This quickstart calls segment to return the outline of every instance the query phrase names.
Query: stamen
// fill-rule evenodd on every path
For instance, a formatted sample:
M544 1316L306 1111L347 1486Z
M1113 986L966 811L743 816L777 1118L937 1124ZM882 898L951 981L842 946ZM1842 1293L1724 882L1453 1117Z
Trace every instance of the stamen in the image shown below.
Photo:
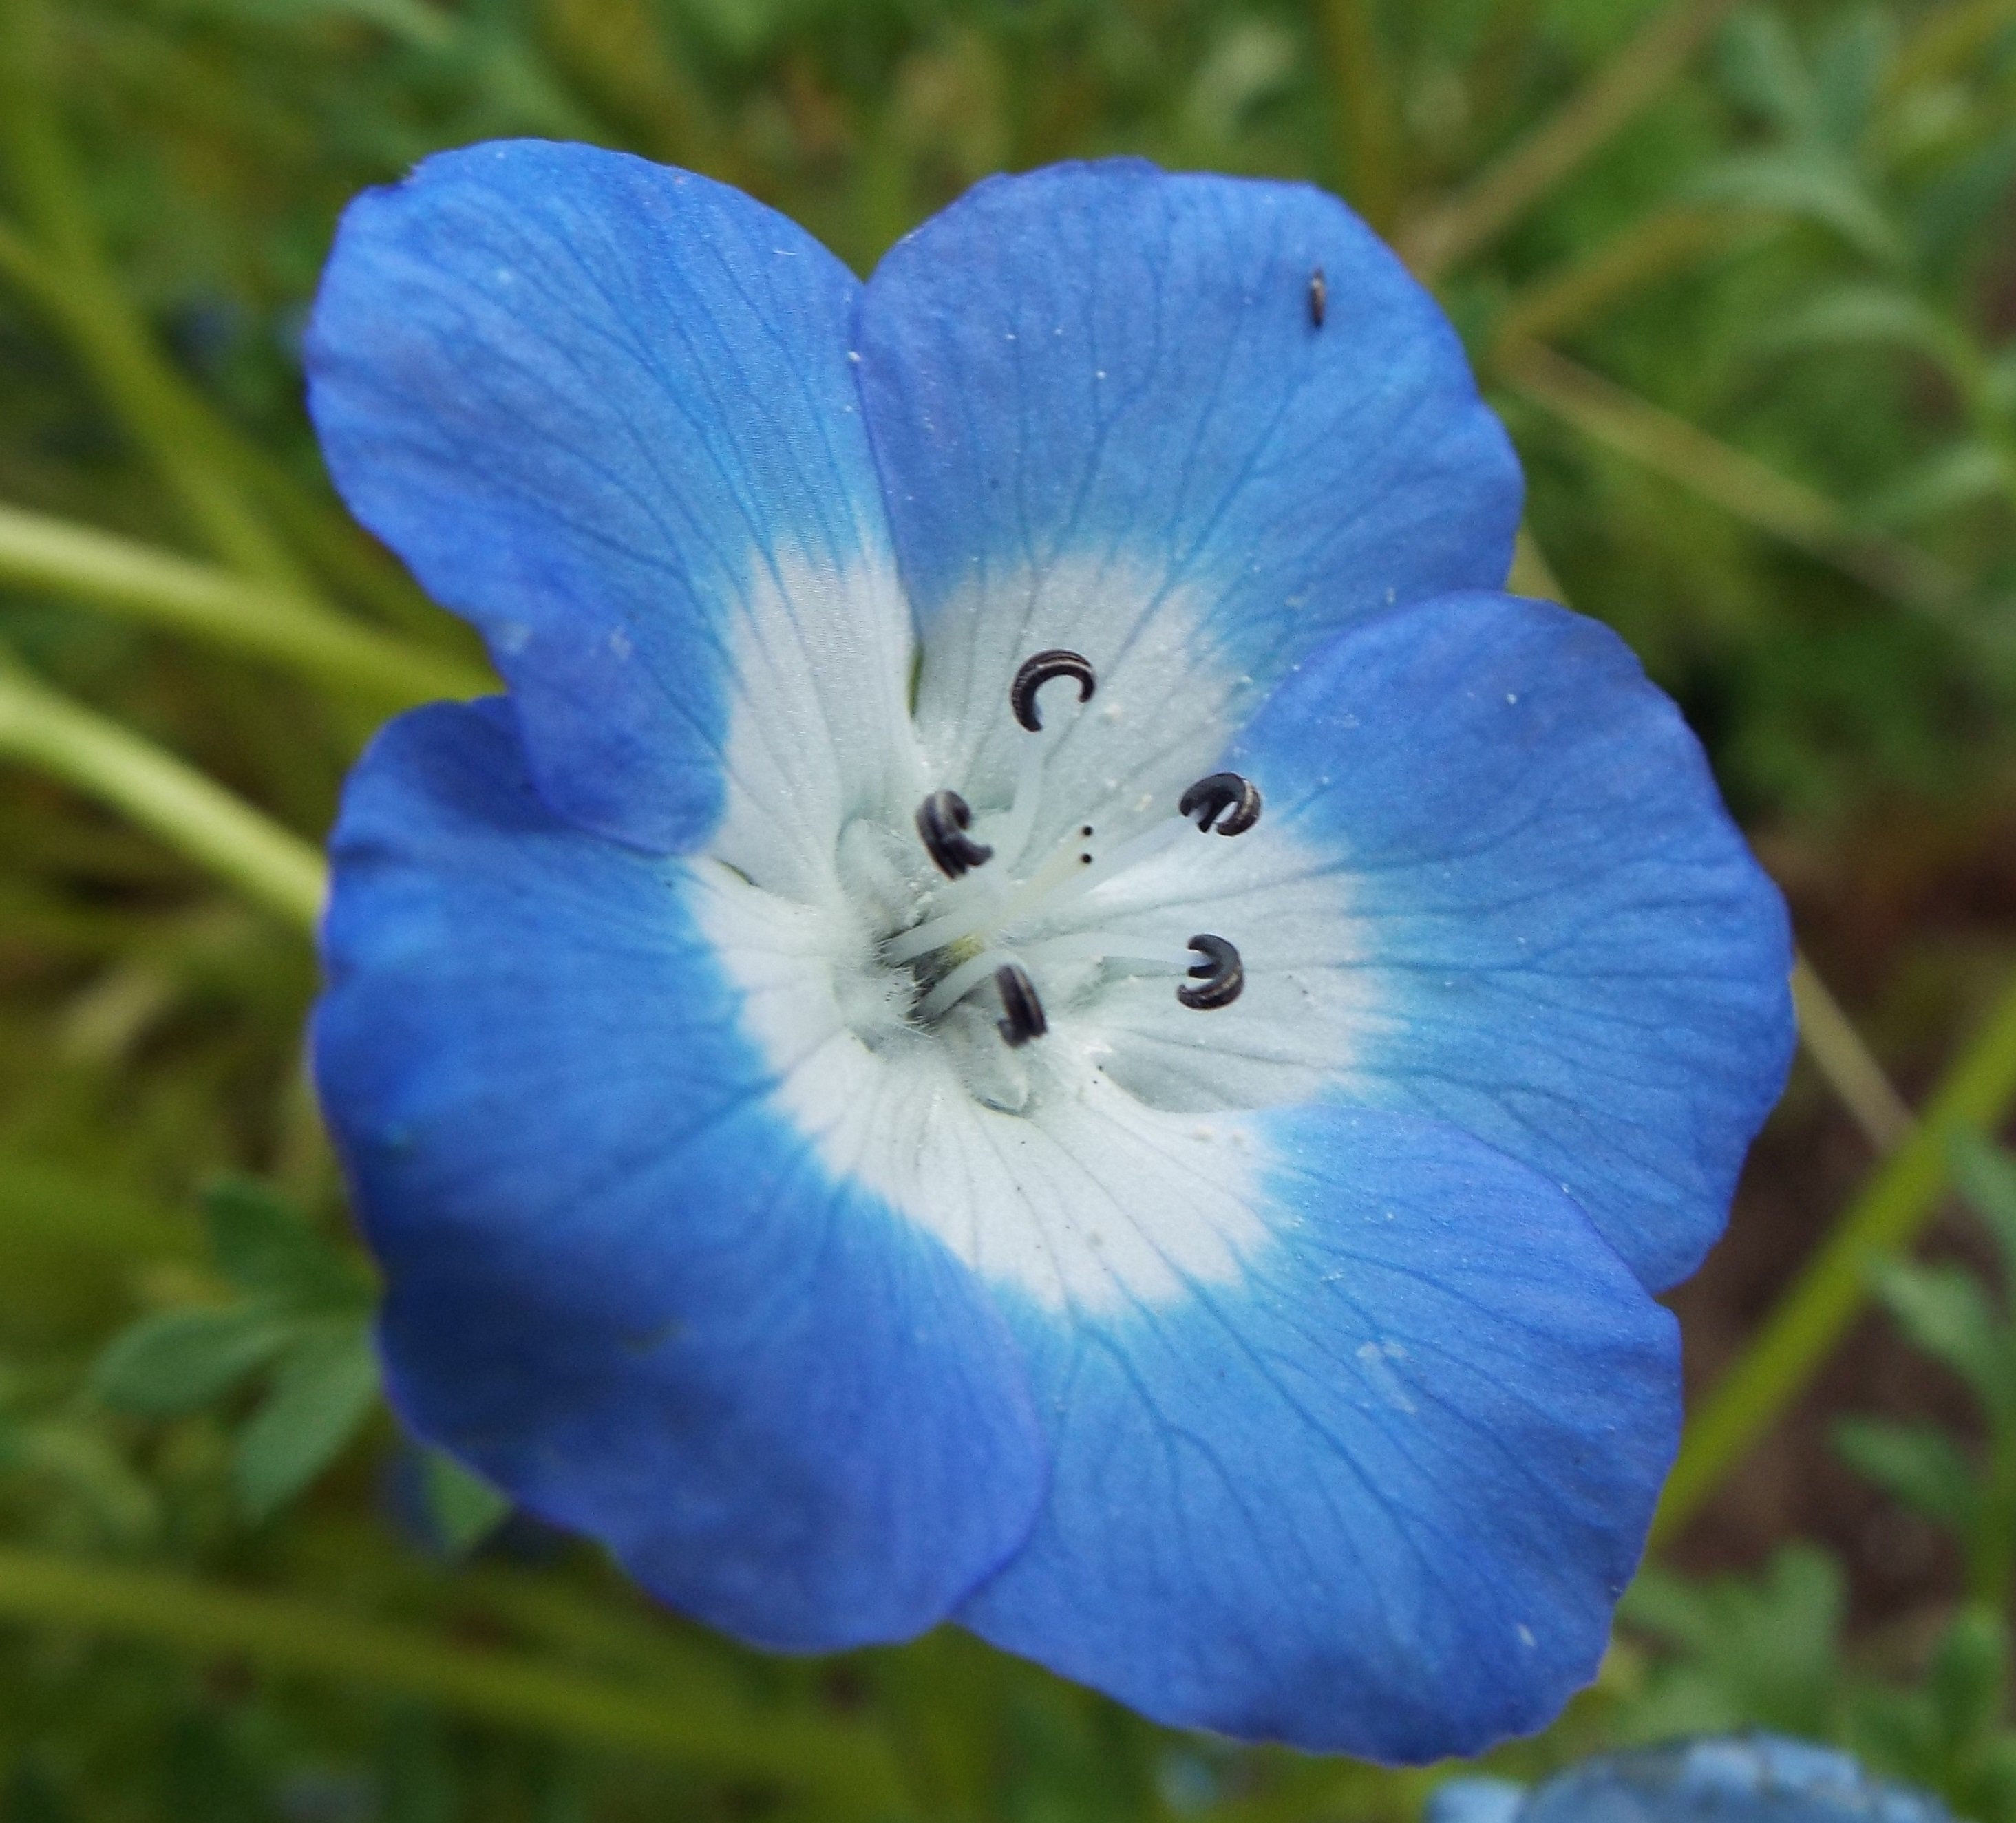
M1310 279L1308 295L1309 315L1312 327L1320 329L1324 322L1327 308L1327 287L1323 268L1318 267L1313 270Z
M927 795L916 814L916 824L920 839L935 865L949 878L956 879L990 858L995 850L964 833L971 823L971 811L963 798L950 789L942 789Z
M1180 1003L1192 1009L1208 1010L1227 1006L1239 998L1244 986L1243 964L1237 949L1224 937L1202 933L1189 939L1189 948L1206 959L1189 968L1188 974L1200 983L1195 987L1178 987L1175 995Z
M1007 962L995 970L995 980L1002 999L1006 1016L995 1022L1004 1041L1012 1049L1045 1034L1048 1025L1039 998L1026 972L1017 965Z
M1067 832L1024 883L1016 887L1002 904L993 922L1004 926L1032 910L1060 886L1093 867L1094 858L1081 846L1092 835L1092 825L1081 825Z
M1201 811L1197 823L1200 832L1210 832L1217 821L1217 832L1227 837L1240 835L1256 824L1261 813L1262 797L1251 781L1237 773L1227 771L1210 775L1195 782L1184 792L1179 802L1179 814L1186 818Z
M1093 865L1064 882L1051 902L1053 906L1073 900L1168 849L1191 830L1189 823L1181 817L1171 817L1160 821L1097 857Z
M1042 782L1044 761L1053 735L1047 732L1021 744L1015 790L1007 819L997 832L1006 866L1012 866L1019 860L1035 826L1042 795Z
M1091 858L1078 845L1090 833L1090 825L1080 825L1070 832L1031 876L1005 896L986 897L978 911L971 904L927 920L892 937L883 947L884 960L892 964L906 962L1006 926L1045 897L1078 870L1090 870Z
M982 981L1010 959L1004 951L989 949L963 962L936 983L913 1009L913 1018L927 1023L948 1011Z
M1096 679L1091 664L1082 655L1066 649L1052 649L1034 654L1019 667L1010 689L1010 705L1017 722L1028 732L1041 732L1042 725L1036 704L1036 694L1046 683L1060 678L1071 678L1078 683L1080 705L1089 701L1096 691Z

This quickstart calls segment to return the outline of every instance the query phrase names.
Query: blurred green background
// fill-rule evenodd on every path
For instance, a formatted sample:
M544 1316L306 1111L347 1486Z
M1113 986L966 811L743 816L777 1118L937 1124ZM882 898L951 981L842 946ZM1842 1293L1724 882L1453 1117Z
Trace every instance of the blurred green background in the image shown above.
M655 1818L1316 1819L1411 1818L1435 1778L1168 1734L956 1634L826 1662L762 1659L651 1608L585 1547L542 1532L393 1431L364 1338L373 1289L300 1066L321 836L346 766L376 721L410 702L483 687L480 653L348 523L326 487L301 408L301 326L343 203L435 148L515 133L621 145L738 183L805 222L855 266L987 172L1121 150L1179 166L1314 179L1349 197L1441 293L1528 465L1531 514L1517 581L1612 621L1686 708L1800 929L1802 1061L1752 1161L1729 1239L1677 1301L1687 1329L1691 1426L1654 1544L1599 1682L1548 1735L1493 1756L1521 1775L1607 1744L1755 1724L1843 1742L1988 1823L2016 1818L2007 1618L2016 1542L2016 1342L2003 1296L2016 1243L2016 1161L1996 1147L2016 1088L2016 0L0 0L0 1823L153 1818L340 1823Z

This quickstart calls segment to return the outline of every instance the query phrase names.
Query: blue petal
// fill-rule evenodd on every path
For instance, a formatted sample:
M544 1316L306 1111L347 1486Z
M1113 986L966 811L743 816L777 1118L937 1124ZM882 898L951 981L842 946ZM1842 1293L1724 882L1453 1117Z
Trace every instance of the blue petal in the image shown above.
M724 735L751 644L801 642L812 655L809 688L841 723L873 707L873 727L841 729L824 753L817 714L800 716L801 756L815 774L833 761L871 782L889 762L908 685L909 627L889 559L886 521L846 350L858 286L835 259L796 225L736 192L702 178L586 146L506 142L430 158L405 184L363 196L347 212L319 297L308 347L311 405L332 474L357 516L402 556L430 594L481 626L512 691L536 778L549 803L585 825L665 851L690 849L722 814Z
M1160 694L1180 709L1211 701L1219 686L1248 698L1317 640L1354 617L1395 602L1504 581L1520 509L1521 479L1501 426L1478 398L1460 343L1435 304L1341 203L1306 186L1161 172L1142 161L1120 160L988 180L893 248L869 282L859 330L862 387L906 584L925 638L917 713L928 742L950 748L991 723L1013 739L999 709L1016 663L1036 649L1066 645L1093 658L1108 704L1108 674L1125 655L1165 649ZM1311 279L1320 268L1328 290L1323 325L1312 322ZM993 768L957 754L959 777Z
M1877 1781L1846 1753L1815 1744L1765 1735L1689 1741L1592 1759L1546 1782L1530 1794L1518 1814L1519 1823L1949 1823L1949 1812L1932 1794ZM1429 1823L1445 1823L1438 1808L1431 1808Z
M773 1105L774 1078L746 1039L737 1000L695 932L687 901L690 864L654 858L560 822L532 793L507 711L496 703L419 711L383 735L355 774L333 843L337 883L326 937L330 985L315 1025L317 1077L390 1289L381 1331L394 1397L417 1431L462 1456L537 1514L607 1541L638 1577L679 1607L759 1644L820 1649L905 1636L934 1621L1018 1544L1042 1494L1043 1456L1016 1346L983 1289L941 1245L856 1185L830 1175Z
M1746 1147L1781 1089L1793 1045L1789 932L1782 901L1726 815L1701 753L1675 709L1609 630L1561 608L1499 595L1474 595L1421 605L1362 624L1312 659L1269 701L1233 749L1230 763L1261 786L1274 835L1300 843L1335 900L1332 951L1285 966L1283 983L1352 1010L1331 1034L1306 1015L1298 1043L1329 1048L1330 1095L1435 1116L1471 1132L1568 1188L1645 1283L1657 1290L1690 1272L1720 1232ZM1268 966L1265 946L1248 960L1249 983ZM1265 978L1254 991L1255 1017L1267 1005Z
M1161 1721L1399 1761L1467 1753L1544 1722L1594 1670L1677 1437L1677 1331L1559 1189L1459 1132L1406 1116L1318 1108L1250 1116L1267 1234L1236 1284L1195 1285L1186 1298L1067 1318L1030 1307L1017 1317L1055 1451L1049 1502L1026 1548L968 1603L960 1618L991 1640L1105 1689Z

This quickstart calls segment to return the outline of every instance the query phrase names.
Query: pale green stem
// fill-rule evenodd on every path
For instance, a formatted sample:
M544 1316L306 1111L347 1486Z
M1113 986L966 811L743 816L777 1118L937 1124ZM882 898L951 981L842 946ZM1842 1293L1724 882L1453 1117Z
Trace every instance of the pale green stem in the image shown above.
M1502 232L1659 95L1731 10L1737 0L1682 0L1651 21L1545 124L1453 197L1417 218L1399 237L1402 257L1424 280L1438 276Z
M1507 591L1532 599L1566 603L1567 596L1546 556L1528 527L1523 523L1517 530L1514 559L1506 585Z
M366 696L388 707L405 707L444 696L466 697L496 689L495 681L477 667L409 644L340 617L318 602L95 529L0 504L0 581L43 590L283 665L316 681Z
M718 1701L698 1702L691 1689L635 1689L514 1652L451 1645L417 1628L356 1617L288 1596L243 1591L168 1573L0 1548L0 1616L150 1641L185 1650L242 1656L270 1672L355 1681L425 1700L484 1722L697 1767L718 1774L784 1785L817 1794L824 1810L853 1816L899 1808L902 1791L885 1749L873 1735L848 1724L792 1716L726 1712Z
M39 244L0 224L0 267L48 312L137 444L147 453L207 544L232 566L299 594L309 592L307 578L254 505L262 498L341 582L404 624L424 624L431 606L401 571L337 513L237 433L164 358L108 263L89 219L84 186L64 143L53 100L58 72L43 0L0 0L0 132Z
M327 872L320 853L196 771L118 725L65 699L10 664L0 663L0 754L31 765L112 807L257 903L307 932L315 929L326 895Z
M50 20L41 0L0 0L0 136L45 271L34 286L38 297L55 311L77 352L171 487L178 493L193 524L225 559L251 574L299 588L301 580L288 556L221 469L202 422L180 408L180 390L160 362L116 282L92 230L84 185L64 145L54 108L59 74Z
M392 560L348 521L306 490L266 454L247 442L217 417L201 397L163 365L142 338L127 347L125 361L140 364L142 392L155 404L149 422L164 409L184 433L175 440L176 451L208 450L218 464L249 493L263 497L283 526L338 583L401 624L419 627L438 623L443 616ZM82 347L92 333L59 268L13 226L0 220L0 269L77 343L114 408L130 419L135 406L131 397L112 395L108 372ZM160 438L136 425L135 434L160 455ZM178 461L171 480L179 491L191 485Z
M1915 88L1928 88L1977 65L1994 38L2016 20L2016 0L1961 0L1961 3L1934 8L1906 40L1892 63L1885 79L1885 90L1892 99Z
M1811 1060L1878 1153L1887 1153L1906 1140L1916 1123L1913 1116L1822 979L1802 954L1796 955L1791 982L1801 1041Z
M1579 328L1612 302L1673 271L1686 268L1701 256L1719 250L1753 228L1754 218L1733 212L1678 207L1643 217L1589 252L1544 275L1510 297L1499 315L1494 329L1494 354L1485 358L1487 366L1504 351Z
M1769 1431L1806 1387L1866 1304L1870 1266L1906 1249L1938 1206L1948 1181L1948 1145L1961 1130L1995 1132L2016 1106L2016 980L2013 980L1926 1103L1920 1122L1879 1165L1744 1351L1718 1381L1690 1420L1651 1532L1654 1545L1669 1541L1685 1526L1733 1467Z
M1505 351L1498 373L1512 390L1588 437L1701 495L1742 520L1809 553L1877 592L1946 620L1961 591L1958 580L1935 560L1905 545L1858 531L1845 510L1834 502L1539 344L1528 341Z
M1345 193L1377 232L1391 233L1402 189L1400 123L1395 99L1396 92L1371 0L1323 0L1318 20L1330 68L1330 95Z

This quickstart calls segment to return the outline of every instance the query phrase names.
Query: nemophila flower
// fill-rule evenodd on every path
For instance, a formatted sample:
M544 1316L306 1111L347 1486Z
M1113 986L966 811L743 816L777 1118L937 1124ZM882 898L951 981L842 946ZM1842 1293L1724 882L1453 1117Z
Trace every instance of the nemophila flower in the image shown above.
M1650 1295L1698 1261L1788 1054L1785 923L1676 712L1600 625L1501 593L1521 494L1517 465L1436 307L1343 206L1310 189L1097 164L989 182L897 246L865 285L788 221L708 180L586 148L517 142L439 156L346 216L309 336L313 412L338 485L435 596L481 627L510 694L397 722L359 764L337 829L318 1075L388 1289L382 1333L391 1394L412 1423L547 1519L595 1536L671 1603L757 1643L808 1650L904 1638L948 1618L1169 1721L1406 1760L1464 1750L1543 1721L1593 1669L1675 1440L1674 1326Z
M1874 1779L1852 1756L1835 1749L1784 1737L1756 1734L1686 1740L1589 1759L1527 1790L1514 1783L1492 1778L1458 1779L1439 1787L1427 1806L1425 1823L1951 1823L1946 1807L1931 1793Z

